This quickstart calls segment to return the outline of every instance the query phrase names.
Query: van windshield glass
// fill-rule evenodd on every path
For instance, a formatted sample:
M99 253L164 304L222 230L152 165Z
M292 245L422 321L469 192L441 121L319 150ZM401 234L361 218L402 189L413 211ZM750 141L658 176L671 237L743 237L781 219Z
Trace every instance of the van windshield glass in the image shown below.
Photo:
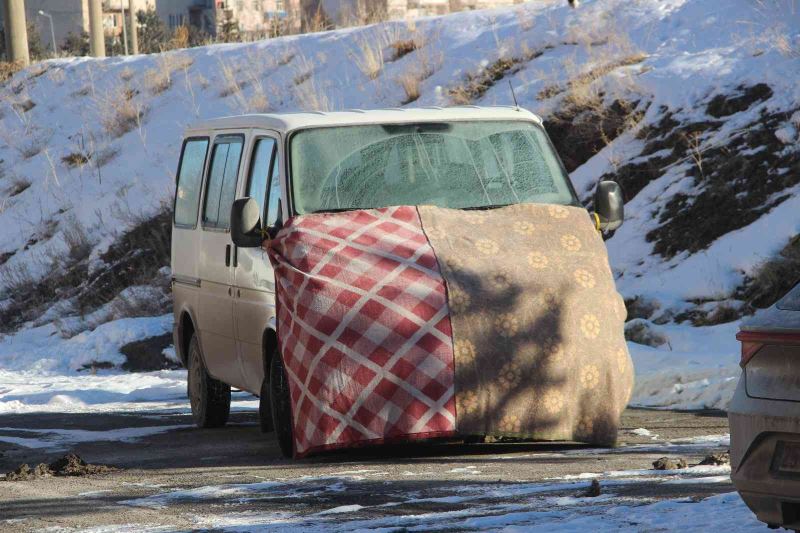
M432 205L451 208L483 208L520 203L574 204L575 198L566 176L542 128L533 122L513 121L474 121L464 122L350 126L301 130L293 136L290 147L295 212L302 213L383 207L397 205Z

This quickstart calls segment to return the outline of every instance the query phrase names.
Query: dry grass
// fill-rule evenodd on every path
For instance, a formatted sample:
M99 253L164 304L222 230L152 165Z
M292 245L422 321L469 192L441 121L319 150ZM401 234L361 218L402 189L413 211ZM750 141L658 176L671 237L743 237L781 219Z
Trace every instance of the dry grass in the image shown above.
M416 69L410 68L398 77L397 81L405 93L405 98L402 104L405 105L418 100L421 94L420 87L422 80L424 79Z
M119 86L107 93L96 97L95 102L100 121L105 132L113 138L118 138L137 128L141 128L146 110L145 106L137 102L133 97L135 93L127 86Z
M63 238L68 250L68 256L72 261L77 262L81 261L89 257L93 247L84 226L76 218L71 217L62 229Z
M395 61L413 52L419 48L417 40L413 39L408 39L404 40L400 40L390 44L390 46L394 52L392 57L392 61Z
M124 82L130 82L133 78L135 74L134 70L128 67L125 67L120 73L120 79Z
M62 157L61 160L63 164L70 168L82 167L88 163L91 159L91 155L83 152L78 151L76 152L72 152Z
M522 59L511 57L501 57L493 63L476 73L468 75L461 85L449 89L448 93L452 102L457 105L467 105L471 104L482 97L495 83L505 77L507 74L516 72L523 61Z
M761 55L769 51L775 51L787 58L800 58L800 42L792 36L796 33L796 29L785 22L795 18L800 8L796 0L753 0L752 15L749 19L740 23L745 26L745 32L741 39L741 45L751 48L753 56Z
M8 197L12 197L16 196L20 194L32 186L32 182L26 178L16 177L11 181L11 185L8 191Z
M372 38L362 36L356 39L356 47L351 53L353 60L358 68L365 76L371 80L377 79L380 75L384 66L384 49L388 44L386 38L386 32L377 35Z
M306 111L333 111L333 105L325 88L319 85L318 81L312 76L302 84L295 86L295 98L298 103L299 108Z
M612 72L620 68L637 64L645 60L647 56L641 52L609 61L584 72L575 75L564 85L554 84L546 86L537 95L537 100L545 100L566 93L565 98L577 105L581 105L581 103L594 101L603 89L596 86L595 82ZM574 72L580 68L573 60L565 60L563 69L567 72Z
M237 71L228 63L221 60L219 62L220 70L223 80L223 86L219 93L219 96L224 98L241 92L242 87L237 78Z
M231 65L220 62L220 68L223 79L223 88L220 93L220 97L233 97L236 107L243 113L263 113L271 110L270 101L267 95L263 80L268 77L267 70L273 66L275 60L269 61L270 58L259 57L258 54L250 54L244 68L235 68ZM242 73L241 78L237 75Z
M145 75L145 85L151 94L156 95L160 94L169 89L172 85L173 74L177 71L187 69L192 65L193 61L190 57L184 54L176 53L165 53L158 56L156 63L156 67L148 70Z
M800 279L800 236L794 236L778 255L762 262L749 277L736 296L746 302L750 311L771 306L787 293Z
M12 77L18 72L24 68L22 62L4 62L0 61L0 83L4 83Z

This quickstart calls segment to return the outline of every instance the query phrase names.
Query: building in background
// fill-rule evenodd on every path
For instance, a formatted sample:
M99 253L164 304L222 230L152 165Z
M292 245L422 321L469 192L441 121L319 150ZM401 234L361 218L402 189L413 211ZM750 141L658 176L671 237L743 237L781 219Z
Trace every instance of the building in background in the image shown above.
M211 37L218 36L224 25L234 25L241 39L258 38L279 33L296 33L308 27L319 28L319 24L307 24L313 20L322 20L328 26L345 26L388 19L411 19L424 16L439 15L462 10L490 8L518 4L525 0L132 0L134 13L153 9L171 31L181 26L192 26L207 33ZM52 49L50 20L38 13L43 11L51 15L57 47L61 47L69 34L80 35L89 30L88 0L25 0L27 21L37 29L45 49ZM129 18L129 0L103 0L104 29L108 37L121 38L123 9Z
M305 17L312 17L315 11L321 11L326 18L333 24L343 26L383 19L411 19L427 16L441 15L453 12L467 10L484 9L507 6L522 3L526 0L309 0L304 3Z

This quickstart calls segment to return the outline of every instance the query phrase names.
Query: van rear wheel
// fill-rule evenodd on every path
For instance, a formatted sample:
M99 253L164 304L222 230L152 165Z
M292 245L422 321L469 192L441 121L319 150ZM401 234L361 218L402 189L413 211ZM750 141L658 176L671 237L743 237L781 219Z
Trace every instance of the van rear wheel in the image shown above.
M200 428L211 428L224 426L228 419L230 411L231 395L231 390L230 386L211 377L206 370L197 336L193 333L189 347L187 389L187 394L189 398L194 422Z
M282 455L287 458L293 457L293 434L291 408L291 401L287 377L280 354L276 353L272 358L270 366L270 400L274 429Z

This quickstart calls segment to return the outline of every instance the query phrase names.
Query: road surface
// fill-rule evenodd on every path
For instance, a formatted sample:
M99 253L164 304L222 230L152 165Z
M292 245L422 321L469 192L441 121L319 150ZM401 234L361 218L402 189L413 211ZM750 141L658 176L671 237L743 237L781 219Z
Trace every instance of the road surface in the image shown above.
M558 510L567 509L570 519L624 505L642 506L663 500L695 501L733 491L724 466L691 468L683 472L649 472L652 462L662 456L683 457L693 466L712 453L727 450L728 419L720 412L676 412L630 409L624 414L619 448L599 449L572 444L524 443L463 444L459 443L416 444L330 453L298 461L283 460L272 435L260 433L255 412L233 412L229 426L211 431L194 428L188 415L156 413L114 414L29 414L0 416L0 472L10 471L22 463L46 462L72 451L91 463L112 465L120 469L110 474L70 478L50 477L28 481L0 481L0 530L21 531L46 529L75 530L176 531L215 528L233 530L281 530L434 529L458 530L489 529L505 525L536 524ZM599 476L602 495L597 498L584 498L592 477Z

